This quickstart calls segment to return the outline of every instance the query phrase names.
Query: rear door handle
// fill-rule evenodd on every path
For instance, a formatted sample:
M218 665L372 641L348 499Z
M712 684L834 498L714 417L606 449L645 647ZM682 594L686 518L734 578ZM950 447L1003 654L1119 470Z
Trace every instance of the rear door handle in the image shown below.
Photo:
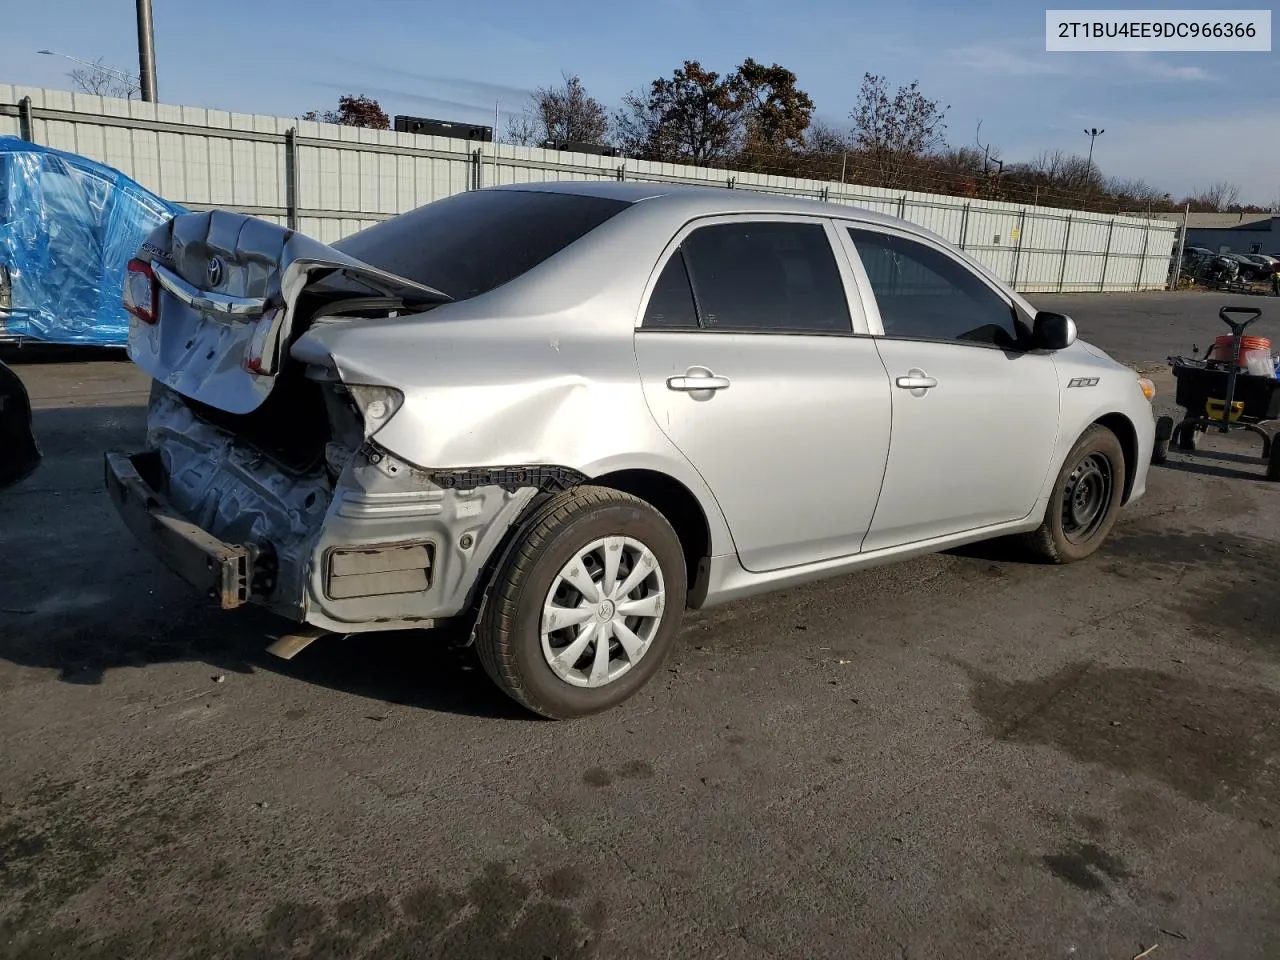
M913 391L923 391L937 387L937 380L929 376L922 370L918 368L913 368L908 371L907 375L896 378L897 387Z
M669 389L684 392L707 390L719 390L728 388L731 384L728 378L716 376L680 376L668 378L666 382Z

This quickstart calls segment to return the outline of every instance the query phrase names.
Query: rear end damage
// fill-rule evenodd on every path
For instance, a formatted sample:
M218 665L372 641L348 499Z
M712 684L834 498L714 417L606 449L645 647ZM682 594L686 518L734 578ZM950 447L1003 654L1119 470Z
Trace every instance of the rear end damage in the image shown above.
M344 383L335 364L302 363L289 357L290 345L312 325L422 312L449 299L437 291L393 276L287 230L245 217L217 212L179 217L151 236L130 273L131 356L155 378L148 410L146 449L136 454L107 454L105 482L124 521L169 567L227 609L255 602L293 620L338 633L427 626L467 610L484 565L536 492L536 484L493 473L436 473L410 464L378 444L376 435L404 400L392 385Z

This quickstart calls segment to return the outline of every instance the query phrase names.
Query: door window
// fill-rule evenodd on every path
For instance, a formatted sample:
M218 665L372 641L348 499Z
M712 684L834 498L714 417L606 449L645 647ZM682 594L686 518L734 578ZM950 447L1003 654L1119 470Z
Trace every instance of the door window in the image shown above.
M644 328L697 327L708 330L786 333L851 333L852 327L844 286L828 236L821 223L757 222L712 224L693 230L667 265L650 300L643 324ZM686 322L690 299L696 304L696 325ZM691 286L687 300L684 289Z
M1016 321L1012 305L960 262L922 243L869 230L848 228L874 292L886 337L952 341L1016 348L1030 333Z

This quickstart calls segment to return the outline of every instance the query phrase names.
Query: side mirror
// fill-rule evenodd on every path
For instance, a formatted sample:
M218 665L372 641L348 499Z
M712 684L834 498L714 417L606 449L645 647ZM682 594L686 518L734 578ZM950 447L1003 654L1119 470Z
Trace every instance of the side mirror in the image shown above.
M1035 314L1032 339L1034 348L1054 351L1065 349L1076 341L1077 331L1074 321L1067 315L1041 311Z

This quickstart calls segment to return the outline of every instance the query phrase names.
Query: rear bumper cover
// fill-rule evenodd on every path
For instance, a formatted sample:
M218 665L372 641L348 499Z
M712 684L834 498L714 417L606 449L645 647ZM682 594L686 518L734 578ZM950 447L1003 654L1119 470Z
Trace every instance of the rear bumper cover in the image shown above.
M159 485L161 461L158 451L132 455L107 452L104 467L106 488L122 519L133 534L179 576L225 609L233 609L249 601L257 550L252 546L225 543L179 515L153 487Z

